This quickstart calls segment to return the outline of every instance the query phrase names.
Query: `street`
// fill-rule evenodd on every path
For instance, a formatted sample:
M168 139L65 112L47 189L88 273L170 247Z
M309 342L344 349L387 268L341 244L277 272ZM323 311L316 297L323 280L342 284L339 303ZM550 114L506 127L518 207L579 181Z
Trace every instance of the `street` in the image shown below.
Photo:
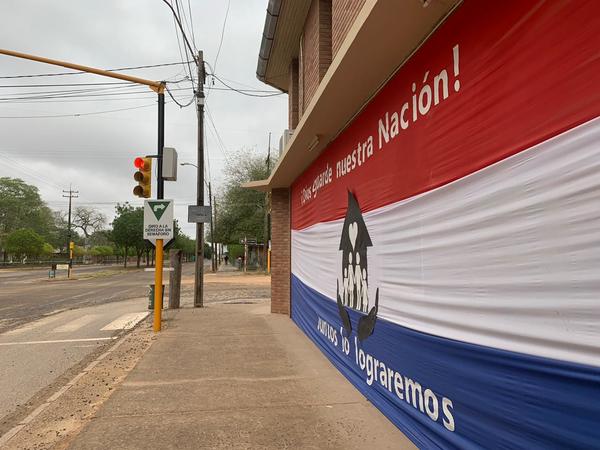
M147 304L148 285L153 282L154 273L134 268L125 270L119 266L76 267L73 280L60 279L48 280L47 269L7 270L0 272L0 376L0 427L9 421L11 415L36 407L36 394L49 388L72 368L83 364L107 344L117 338L119 334L132 328L148 315ZM183 270L184 275L189 278L193 272L194 264L185 264ZM168 284L168 275L164 283Z
M74 276L81 279L67 280L63 278L49 279L47 269L18 270L0 271L0 334L18 326L57 312L70 309L136 298L147 297L149 283L153 283L154 273L132 268L125 270L120 266L95 266L91 267L75 267ZM184 265L184 276L193 271L193 264Z

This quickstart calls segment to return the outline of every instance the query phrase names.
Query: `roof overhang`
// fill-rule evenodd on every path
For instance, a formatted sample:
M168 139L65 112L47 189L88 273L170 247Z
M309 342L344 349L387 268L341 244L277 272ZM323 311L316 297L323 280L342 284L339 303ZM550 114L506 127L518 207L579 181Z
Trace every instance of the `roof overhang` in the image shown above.
M366 0L364 5L303 115L269 179L248 183L245 187L262 190L289 187L294 181L342 131L407 60L454 9L463 0L433 0L425 4L422 0L389 1L385 0ZM288 25L280 15L278 29Z
M257 67L257 75L258 79L284 92L288 92L289 67L292 60L298 56L300 39L311 2L310 0L269 0Z

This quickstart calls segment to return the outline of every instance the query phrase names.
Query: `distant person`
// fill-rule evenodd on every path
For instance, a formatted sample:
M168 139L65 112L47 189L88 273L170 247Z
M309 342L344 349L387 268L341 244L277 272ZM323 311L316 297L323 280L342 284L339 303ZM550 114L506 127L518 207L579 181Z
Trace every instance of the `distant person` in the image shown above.
M225 255L224 256L224 260L226 265L228 265L228 262L229 258L227 254Z

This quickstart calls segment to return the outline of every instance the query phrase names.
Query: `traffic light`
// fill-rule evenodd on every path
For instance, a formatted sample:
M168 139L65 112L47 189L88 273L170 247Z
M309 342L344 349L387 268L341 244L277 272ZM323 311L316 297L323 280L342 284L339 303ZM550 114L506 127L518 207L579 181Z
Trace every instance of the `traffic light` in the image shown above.
M134 179L138 182L138 186L136 186L133 190L134 195L144 198L151 198L151 179L152 159L147 157L137 157L134 161L134 165L138 170L134 175Z

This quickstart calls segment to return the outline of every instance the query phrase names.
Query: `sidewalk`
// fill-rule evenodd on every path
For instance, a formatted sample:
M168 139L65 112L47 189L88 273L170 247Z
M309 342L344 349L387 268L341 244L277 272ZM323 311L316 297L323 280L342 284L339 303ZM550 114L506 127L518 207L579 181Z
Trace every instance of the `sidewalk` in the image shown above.
M141 360L89 423L72 442L71 449L171 449L228 448L344 448L415 448L412 444L339 374L320 352L299 330L288 317L269 314L269 301L254 303L210 303L203 309L186 308L165 312L163 330Z

